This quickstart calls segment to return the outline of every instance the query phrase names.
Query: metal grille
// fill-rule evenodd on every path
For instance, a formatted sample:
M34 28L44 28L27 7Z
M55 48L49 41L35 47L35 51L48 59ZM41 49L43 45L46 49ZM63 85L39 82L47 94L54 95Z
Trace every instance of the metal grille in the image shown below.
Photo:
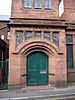
M8 87L8 61L0 61L0 89L7 89Z

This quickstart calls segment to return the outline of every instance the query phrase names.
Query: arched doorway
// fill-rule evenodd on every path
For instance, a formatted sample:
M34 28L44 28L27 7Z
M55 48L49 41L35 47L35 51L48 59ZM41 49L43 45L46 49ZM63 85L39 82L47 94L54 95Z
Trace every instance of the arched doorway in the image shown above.
M48 57L45 53L41 52L35 52L31 53L31 54L27 56L27 86L37 86L44 85L48 85Z

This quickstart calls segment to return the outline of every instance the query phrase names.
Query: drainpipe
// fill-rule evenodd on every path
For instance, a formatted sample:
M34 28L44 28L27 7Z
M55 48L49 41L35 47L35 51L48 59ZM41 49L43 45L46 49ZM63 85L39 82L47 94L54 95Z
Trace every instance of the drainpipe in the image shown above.
M4 54L2 49L2 51L2 62L3 60L3 56Z

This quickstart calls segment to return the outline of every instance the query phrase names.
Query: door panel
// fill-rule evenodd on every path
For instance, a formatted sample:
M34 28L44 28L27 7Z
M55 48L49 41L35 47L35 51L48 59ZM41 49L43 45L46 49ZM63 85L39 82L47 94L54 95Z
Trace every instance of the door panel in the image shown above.
M69 45L71 44L67 45L67 68L69 69L73 69L74 66L73 61L73 45Z
M27 63L27 85L29 86L33 86L37 85L37 71L36 69L37 65L36 67L37 63L36 61L37 59L35 56L35 54L32 54L28 56Z
M0 61L0 90L4 89L8 89L8 61Z
M27 85L29 86L33 86L44 85L48 85L48 56L41 52L35 52L31 54L27 57Z
M38 63L39 61L38 66L38 85L47 85L48 83L48 58L44 53L42 54L38 54L39 56Z

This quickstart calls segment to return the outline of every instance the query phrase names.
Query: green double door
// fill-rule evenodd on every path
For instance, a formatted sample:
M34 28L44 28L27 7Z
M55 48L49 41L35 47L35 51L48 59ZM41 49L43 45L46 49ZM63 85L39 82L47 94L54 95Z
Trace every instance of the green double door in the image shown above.
M45 54L41 52L33 52L35 53L31 53L27 58L27 86L37 86L44 85L48 85L48 56Z

